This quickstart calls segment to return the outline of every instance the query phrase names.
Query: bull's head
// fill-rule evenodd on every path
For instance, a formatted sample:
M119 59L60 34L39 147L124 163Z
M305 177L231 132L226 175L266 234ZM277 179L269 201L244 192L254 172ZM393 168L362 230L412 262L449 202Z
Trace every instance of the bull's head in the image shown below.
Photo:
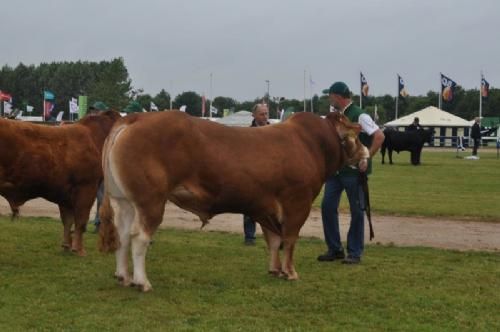
M365 160L369 158L369 151L361 142L358 137L362 127L358 124L351 123L347 117L339 112L331 112L325 117L330 120L336 129L347 157L347 165L357 166L361 160Z

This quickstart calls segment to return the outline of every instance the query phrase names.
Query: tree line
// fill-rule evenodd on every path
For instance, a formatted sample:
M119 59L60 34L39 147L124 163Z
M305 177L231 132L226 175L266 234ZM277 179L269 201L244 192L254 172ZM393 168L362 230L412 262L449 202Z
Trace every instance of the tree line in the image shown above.
M178 108L185 104L187 113L197 116L202 116L202 96L194 91L183 92L171 100L171 95L163 88L155 95L147 94L141 89L134 89L126 67L123 58L116 58L109 61L91 62L86 61L42 63L36 66L20 63L15 68L5 65L0 69L0 90L10 93L13 97L13 108L25 109L28 104L35 107L33 115L42 115L43 91L48 90L54 93L56 97L55 111L65 111L65 118L68 118L68 103L71 98L81 95L88 95L88 104L92 105L95 101L102 101L114 109L134 111L150 110L151 103L155 104L159 110L165 110L171 107ZM257 102L268 101L270 108L270 118L279 118L278 110L301 111L311 111L311 104L315 113L323 115L329 112L328 95L315 95L306 101L286 98L272 98L268 95L241 102L229 97L217 96L210 103L219 111L211 116L221 117L224 109L233 111L248 110ZM466 90L457 85L452 103L441 103L444 110L467 120L474 118L479 112L479 91L475 89ZM372 116L376 105L380 124L395 119L395 97L390 95L363 97L363 106ZM431 105L438 106L439 92L430 91L424 96L409 96L405 98L399 98L398 113L399 117L409 114ZM500 117L500 90L491 88L488 99L484 99L482 112L483 116L491 116ZM206 116L208 116L210 100L206 100ZM359 103L359 95L353 95L354 103ZM138 107L126 107L132 103Z

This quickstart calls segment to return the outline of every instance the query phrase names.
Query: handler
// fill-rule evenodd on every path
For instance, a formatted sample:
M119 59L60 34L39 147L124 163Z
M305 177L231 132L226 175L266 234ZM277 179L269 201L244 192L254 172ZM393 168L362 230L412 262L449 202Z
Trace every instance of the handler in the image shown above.
M384 135L369 115L352 103L349 87L344 82L334 82L329 89L322 91L328 93L331 106L337 111L348 117L351 122L360 124L362 129L358 139L369 149L370 159L361 160L357 168L345 167L326 180L322 205L322 220L325 239L328 249L325 254L318 256L318 261L334 261L341 258L344 264L356 264L360 263L364 247L364 224L363 197L360 185L360 172L371 173L371 158L380 148L384 140ZM338 210L341 194L345 190L349 201L351 216L350 226L347 238L347 258L345 255L340 236Z

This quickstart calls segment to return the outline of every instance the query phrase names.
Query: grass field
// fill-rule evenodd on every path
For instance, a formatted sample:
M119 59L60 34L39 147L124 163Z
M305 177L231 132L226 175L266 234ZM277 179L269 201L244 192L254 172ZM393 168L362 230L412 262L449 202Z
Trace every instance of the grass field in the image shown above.
M148 273L154 288L153 293L143 294L132 288L121 288L112 277L114 270L114 255L100 255L95 248L97 235L89 234L86 238L90 255L83 258L62 252L59 247L61 226L58 221L45 218L23 218L15 222L0 217L0 331L155 331L314 331L337 330L368 331L391 330L436 331L492 331L500 329L500 257L498 253L460 252L420 248L401 248L372 245L367 247L365 260L358 266L346 266L339 263L318 263L315 256L324 250L323 242L316 239L300 239L296 254L296 264L301 280L288 282L270 277L266 274L267 256L261 239L255 247L241 246L241 236L214 232L206 233L168 229L158 232L148 255Z
M416 215L432 217L446 216L454 218L500 222L500 210L499 206L500 192L500 161L496 155L496 149L480 150L480 160L468 160L456 158L456 152L452 151L446 152L430 149L425 149L422 155L422 165L418 166L411 165L409 152L393 153L394 165L389 165L386 158L386 164L382 166L380 152L375 157L373 163L373 173L369 178L372 212L384 215ZM341 207L344 211L348 211L347 199L343 197ZM320 206L322 194L315 200L315 206ZM471 154L462 152L461 157Z

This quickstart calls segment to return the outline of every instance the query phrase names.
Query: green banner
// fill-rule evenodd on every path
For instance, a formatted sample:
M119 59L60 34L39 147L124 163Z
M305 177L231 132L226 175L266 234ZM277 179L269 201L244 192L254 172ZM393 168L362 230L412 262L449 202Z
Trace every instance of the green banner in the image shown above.
M87 113L88 105L87 96L80 96L78 97L79 115L79 119L83 118L86 114Z

